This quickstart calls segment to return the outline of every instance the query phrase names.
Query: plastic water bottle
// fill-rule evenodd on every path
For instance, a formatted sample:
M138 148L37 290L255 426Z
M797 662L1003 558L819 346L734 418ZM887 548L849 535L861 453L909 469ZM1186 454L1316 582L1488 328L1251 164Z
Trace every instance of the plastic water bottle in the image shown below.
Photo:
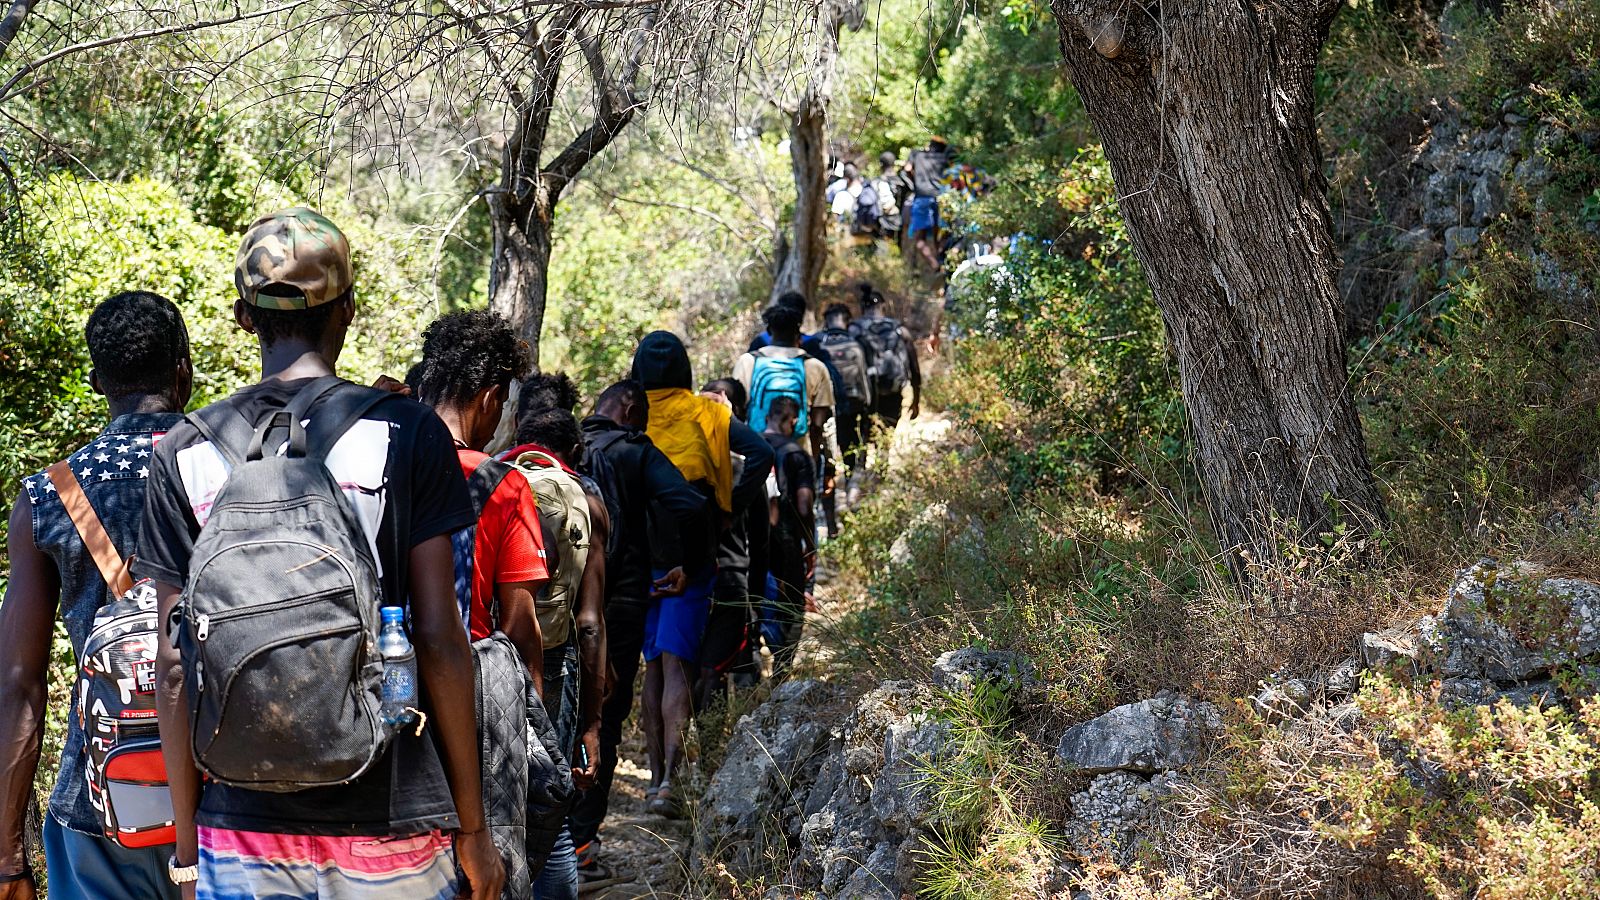
M414 650L403 627L404 611L401 607L382 607L382 627L378 640L378 650L383 660L383 677L381 693L383 715L386 723L391 726L413 721L415 717L413 710L418 704L417 668Z

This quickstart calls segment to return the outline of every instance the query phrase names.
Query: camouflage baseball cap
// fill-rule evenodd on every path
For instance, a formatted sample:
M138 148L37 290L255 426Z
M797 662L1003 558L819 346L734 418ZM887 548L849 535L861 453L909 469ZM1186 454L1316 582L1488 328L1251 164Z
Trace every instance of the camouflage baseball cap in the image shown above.
M317 212L303 207L283 210L260 218L248 228L236 258L235 283L241 298L248 304L262 308L284 310L303 310L331 302L343 296L354 285L348 241L335 224Z

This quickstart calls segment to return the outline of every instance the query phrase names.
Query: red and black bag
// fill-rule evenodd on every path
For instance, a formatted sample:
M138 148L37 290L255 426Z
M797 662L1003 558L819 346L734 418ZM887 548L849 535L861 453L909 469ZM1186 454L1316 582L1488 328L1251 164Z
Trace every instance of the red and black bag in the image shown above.
M107 585L109 600L98 610L82 651L76 690L79 724L85 734L86 774L91 804L99 815L106 837L129 849L171 844L175 839L174 821L157 720L156 659L160 621L154 584L147 580L132 584L128 560L121 558L67 463L59 463L47 471L68 514Z

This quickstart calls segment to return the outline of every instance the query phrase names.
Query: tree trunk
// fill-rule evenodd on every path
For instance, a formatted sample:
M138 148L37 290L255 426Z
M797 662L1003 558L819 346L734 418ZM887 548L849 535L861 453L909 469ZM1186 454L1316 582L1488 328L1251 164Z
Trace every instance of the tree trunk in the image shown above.
M1159 307L1176 356L1210 517L1236 579L1249 581L1248 563L1278 558L1283 537L1309 544L1342 524L1348 534L1365 534L1385 519L1349 386L1337 278L1340 258L1332 238L1314 116L1313 79L1318 52L1342 0L1291 0L1268 6L1242 0L1190 0L1182 4L1109 0L1054 0L1062 47L1071 76L1111 163L1123 216Z
M530 197L525 202L528 209L520 214L517 208L524 204L493 202L489 203L493 241L489 288L491 310L505 317L523 340L527 342L536 366L547 297L547 279L551 250L551 209L543 197Z
M828 207L826 201L826 102L809 87L798 108L791 116L790 155L796 198L791 229L792 237L786 243L773 284L771 299L790 291L799 292L811 302L815 297L828 253L827 232Z
M804 87L797 105L790 111L790 152L796 199L789 240L779 237L771 299L793 290L813 302L829 252L827 237L828 207L826 202L827 174L827 113L837 72L840 31L843 26L857 31L863 23L864 0L822 0L818 8L815 34Z

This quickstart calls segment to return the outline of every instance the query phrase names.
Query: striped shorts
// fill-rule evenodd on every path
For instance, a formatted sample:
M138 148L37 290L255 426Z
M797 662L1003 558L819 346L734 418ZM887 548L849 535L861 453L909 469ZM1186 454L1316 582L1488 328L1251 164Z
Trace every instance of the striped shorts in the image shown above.
M438 832L398 837L337 837L271 834L202 827L198 829L200 851L197 900L249 900L256 897L277 900L374 900L378 898L404 898L408 900L453 900L457 895L456 869L450 836Z

